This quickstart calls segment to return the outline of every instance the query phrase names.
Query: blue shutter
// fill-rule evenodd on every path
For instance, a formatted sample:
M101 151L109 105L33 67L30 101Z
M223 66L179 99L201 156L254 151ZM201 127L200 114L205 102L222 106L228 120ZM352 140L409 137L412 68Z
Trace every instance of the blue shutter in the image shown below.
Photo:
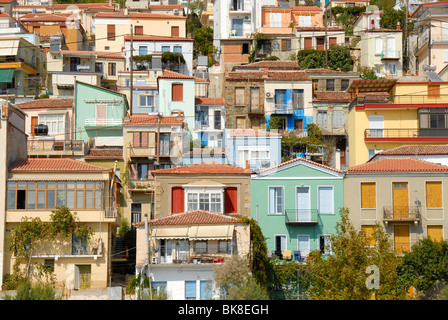
M200 282L200 299L211 299L212 297L212 281L208 281L202 280Z
M188 299L196 299L196 281L185 281L185 298Z

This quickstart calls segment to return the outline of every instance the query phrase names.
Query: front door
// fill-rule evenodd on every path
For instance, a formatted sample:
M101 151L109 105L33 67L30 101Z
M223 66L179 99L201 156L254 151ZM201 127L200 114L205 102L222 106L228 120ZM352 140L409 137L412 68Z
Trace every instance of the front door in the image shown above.
M409 209L408 188L408 184L406 183L393 183L393 214L394 218L403 218L408 217L409 213Z
M309 187L297 187L297 221L300 222L308 221L308 223L311 219L310 204Z
M394 247L396 252L406 252L410 251L410 238L409 225L395 225L394 228Z

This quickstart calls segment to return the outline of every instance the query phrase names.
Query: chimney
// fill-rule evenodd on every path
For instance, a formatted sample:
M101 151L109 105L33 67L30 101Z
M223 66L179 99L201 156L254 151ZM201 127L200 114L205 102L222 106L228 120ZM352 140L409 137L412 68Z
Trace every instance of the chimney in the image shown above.
M250 169L250 160L246 160L246 169Z
M397 30L401 30L400 22L398 20L397 23Z

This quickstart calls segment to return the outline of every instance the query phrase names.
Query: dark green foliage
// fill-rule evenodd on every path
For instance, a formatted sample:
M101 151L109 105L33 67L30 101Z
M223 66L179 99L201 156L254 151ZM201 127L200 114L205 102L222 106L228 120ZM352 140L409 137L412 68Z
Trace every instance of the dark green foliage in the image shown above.
M37 284L33 286L31 284L28 280L18 287L15 296L8 296L10 295L5 296L5 300L60 300L61 298L57 296L52 286L48 284Z
M328 68L333 70L342 71L348 71L352 70L353 66L353 60L350 53L350 48L343 45L336 45L329 48L328 53ZM297 52L296 59L301 68L305 69L326 68L325 57L325 50L305 49Z

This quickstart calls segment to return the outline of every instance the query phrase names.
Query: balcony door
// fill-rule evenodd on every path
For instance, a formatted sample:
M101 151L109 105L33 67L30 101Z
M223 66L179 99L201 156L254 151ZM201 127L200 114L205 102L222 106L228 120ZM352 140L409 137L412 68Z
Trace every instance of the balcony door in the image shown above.
M311 221L310 200L310 191L309 187L297 187L297 221L300 222Z
M396 252L403 252L410 251L410 232L409 225L395 225L394 228L394 248Z
M384 116L369 116L369 127L370 137L383 137L384 135Z
M409 204L408 187L408 183L404 183L400 182L401 183L393 183L393 212L394 218L401 218L408 217L409 213Z

